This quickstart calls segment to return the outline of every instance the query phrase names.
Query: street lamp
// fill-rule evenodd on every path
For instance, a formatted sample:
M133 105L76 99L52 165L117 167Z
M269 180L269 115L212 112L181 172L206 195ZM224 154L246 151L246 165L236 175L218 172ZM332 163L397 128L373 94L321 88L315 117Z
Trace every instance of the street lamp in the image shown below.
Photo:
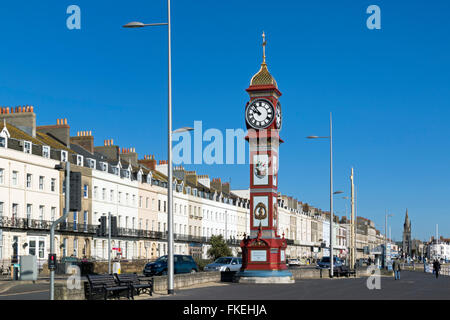
M306 138L311 139L329 139L330 145L330 276L333 277L333 264L334 260L333 249L333 193L333 164L332 157L333 159L332 152L332 115L330 111L330 135L328 136L309 136Z
M392 214L387 214L387 211L385 214L385 244L384 265L387 270L387 225L388 217L392 217L394 215Z
M173 281L174 274L173 237L173 223L172 200L173 191L172 178L172 79L171 56L171 19L170 0L167 0L167 13L168 17L167 23L159 23L145 24L141 22L131 22L123 26L125 28L138 28L150 26L157 26L168 25L168 195L167 193L168 201L168 294L174 294L174 285Z

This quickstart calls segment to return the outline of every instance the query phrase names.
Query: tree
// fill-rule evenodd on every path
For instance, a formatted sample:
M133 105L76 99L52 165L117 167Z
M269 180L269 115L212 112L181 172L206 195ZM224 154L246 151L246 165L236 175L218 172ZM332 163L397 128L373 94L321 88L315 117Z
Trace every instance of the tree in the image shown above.
M215 260L216 259L220 257L227 256L231 256L232 254L231 250L227 245L225 241L222 236L223 235L212 235L209 242L211 246L211 248L209 248L207 252L208 256Z

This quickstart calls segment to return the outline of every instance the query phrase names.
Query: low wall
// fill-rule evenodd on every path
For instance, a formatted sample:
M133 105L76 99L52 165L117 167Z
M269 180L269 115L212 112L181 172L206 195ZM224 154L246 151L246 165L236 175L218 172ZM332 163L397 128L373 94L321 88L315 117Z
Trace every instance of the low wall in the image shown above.
M139 261L120 262L121 266L121 273L135 273L142 274L143 268L144 270L145 264L149 262L146 260L137 260ZM89 267L89 273L102 274L107 273L109 265L108 262L88 262L93 265ZM48 269L47 263L44 263L42 271L41 269L40 275L49 275L50 273ZM66 269L66 267L63 263L57 271L57 274L64 274ZM114 262L112 262L110 267L112 267ZM75 264L79 265L82 263L77 263ZM68 266L71 263L67 263Z
M221 273L218 271L213 271L211 272L201 272L190 274L179 274L174 276L174 289L177 289L199 284L210 282L220 282L221 278ZM154 285L154 292L167 292L167 276L159 276L153 277Z

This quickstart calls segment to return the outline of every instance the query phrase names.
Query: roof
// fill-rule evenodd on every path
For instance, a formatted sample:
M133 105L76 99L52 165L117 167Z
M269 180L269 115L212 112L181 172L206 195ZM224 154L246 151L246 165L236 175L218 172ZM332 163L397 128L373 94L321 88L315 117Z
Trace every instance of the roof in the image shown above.
M276 81L273 77L269 72L266 63L262 63L261 66L260 70L252 77L250 84L250 86L271 85L275 86L278 89Z

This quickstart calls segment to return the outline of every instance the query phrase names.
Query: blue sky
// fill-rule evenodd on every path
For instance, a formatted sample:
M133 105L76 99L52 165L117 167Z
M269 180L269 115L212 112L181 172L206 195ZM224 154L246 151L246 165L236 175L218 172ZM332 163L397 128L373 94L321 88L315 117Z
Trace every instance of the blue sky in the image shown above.
M395 215L389 220L394 238L400 240L406 207L412 220L413 236L424 239L434 234L436 222L442 235L450 236L449 209L446 201L450 192L449 151L450 51L448 13L450 5L447 1L308 1L268 0L190 1L172 0L173 92L174 127L193 126L194 120L203 120L203 128L244 128L244 108L249 96L245 91L261 63L261 34L264 29L267 36L267 64L283 95L280 100L283 108L283 128L281 135L285 142L280 149L280 191L325 210L329 209L329 158L327 141L305 140L306 135L328 135L329 112L333 112L334 130L334 188L349 193L349 168L354 167L357 192L358 214L374 220L383 232L385 210ZM1 48L0 53L0 106L35 105L39 125L56 123L56 118L67 118L74 134L80 130L92 130L98 145L111 138L122 147L135 147L140 154L155 154L158 160L166 158L167 102L167 37L165 27L128 30L120 27L129 21L160 22L166 20L166 0L130 0L125 2L69 0L1 2L0 7ZM202 165L194 168L200 173L230 181L235 189L248 187L248 165ZM381 30L368 30L366 8L373 3L381 7ZM66 8L74 3L81 8L81 30L68 30ZM334 205L338 215L345 215L345 200L337 198Z

